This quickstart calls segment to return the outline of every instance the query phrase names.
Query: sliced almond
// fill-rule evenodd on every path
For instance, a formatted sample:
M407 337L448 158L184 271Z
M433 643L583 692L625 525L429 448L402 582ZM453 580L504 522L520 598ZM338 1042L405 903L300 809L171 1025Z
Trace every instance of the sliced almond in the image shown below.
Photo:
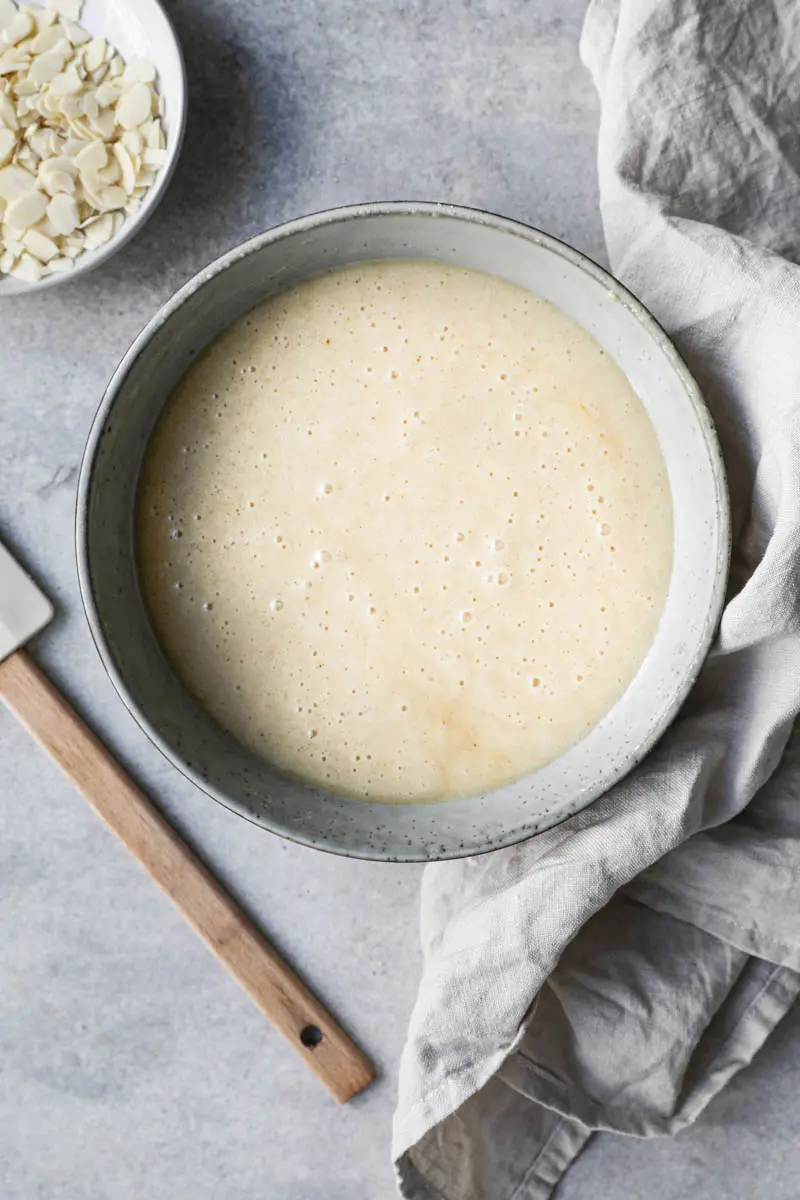
M15 158L16 164L29 170L32 174L36 172L40 161L39 157L29 145L22 145L17 151Z
M141 60L135 60L126 65L121 77L122 88L127 88L136 83L143 83L150 84L156 81L156 69L152 62Z
M144 152L142 158L144 165L151 168L158 169L164 165L167 159L167 150L146 148Z
M5 29L17 15L18 11L16 5L10 0L0 0L0 31Z
M78 75L74 66L69 66L53 78L50 83L50 89L52 93L60 97L65 95L77 93L81 91L83 87L83 83Z
M43 189L52 198L58 194L74 194L76 185L74 178L67 172L56 169L52 169L43 174L43 167L49 166L50 163L58 160L48 160L48 162L40 164L39 171L39 179Z
M95 172L101 169L107 164L108 156L105 144L100 139L94 139L86 144L83 149L72 157L76 167L81 173L88 172Z
M12 130L16 130L20 127L14 103L5 94L0 94L0 125L3 125Z
M133 160L127 148L122 142L114 143L113 150L120 168L120 178L123 186L128 194L130 195L136 185L136 171Z
M160 119L156 118L142 126L140 131L143 136L148 147L155 149L160 149L164 147L163 133Z
M99 110L97 117L88 117L88 122L93 132L106 141L110 141L113 136L116 123L114 110L109 108Z
M23 253L19 259L8 273L13 277L25 282L32 283L38 283L42 277L42 266L37 260L27 253Z
M37 230L29 228L21 240L28 252L41 262L48 262L59 255L59 251L56 242Z
M124 131L121 139L121 143L132 156L141 154L144 143L140 130Z
M52 25L37 33L31 42L30 47L31 53L35 55L42 55L54 49L63 39L63 35L61 29L57 26Z
M39 191L33 191L24 194L12 202L9 202L5 216L5 222L13 229L23 230L37 223L44 215L47 209L47 197Z
M128 195L123 187L116 185L104 187L100 195L104 210L118 209L124 206L128 199Z
M111 213L107 213L88 224L84 229L86 249L94 249L108 241L113 235L114 225Z
M18 11L15 17L5 26L0 34L0 40L7 45L15 45L27 38L36 31L33 19L26 13Z
M52 26L56 21L57 15L53 10L39 6L30 6L26 6L26 11L31 15L35 22L37 31L39 33Z
M49 53L42 54L33 61L28 77L38 84L50 83L63 70L65 59L60 51L54 50Z
M92 40L92 35L85 30L75 21L66 16L62 16L60 24L71 44L76 47L84 45Z
M37 154L42 159L48 159L51 155L51 131L44 128L38 127L30 132L26 131L25 135L28 139L30 144Z
M82 117L71 117L65 117L70 131L74 136L87 142L93 140L94 136L93 132L87 120Z
M107 81L99 86L96 91L96 95L98 103L101 107L108 107L116 104L121 96L121 90L115 82Z
M99 37L94 37L86 46L83 60L87 70L90 72L97 70L104 62L107 45L104 39Z
M89 143L84 139L80 139L71 135L61 140L61 148L60 155L69 159L74 162L77 155L86 148ZM78 170L77 165L74 170Z
M49 275L67 273L73 269L74 265L73 261L68 257L60 257L50 261L44 270L44 274Z
M57 194L50 200L46 210L48 219L55 230L61 235L71 234L77 228L79 217L78 206L74 197L61 194Z
M136 83L124 93L116 107L116 115L118 123L125 129L129 130L137 127L147 121L151 114L151 94L149 86L144 83Z
M87 175L81 175L79 196L87 202L93 215L104 212L105 206L101 198L101 194L103 187L102 183L95 177Z
M120 167L115 155L113 158L109 158L108 165L98 172L96 177L101 184L109 186L118 184L121 178L121 172Z
M23 231L17 230L8 225L4 222L2 229L2 239L6 247L18 258L23 252L24 248L20 240Z
M11 203L28 192L35 190L36 181L29 171L13 164L0 169L0 197Z
M83 96L79 94L67 94L60 99L59 106L59 110L61 114L69 118L80 118L84 116L83 107Z
M54 240L61 238L58 230L54 228L47 215L43 219L30 228Z
M98 116L100 111L100 106L97 99L97 93L95 89L91 88L84 92L81 98L82 106L82 114L89 119Z

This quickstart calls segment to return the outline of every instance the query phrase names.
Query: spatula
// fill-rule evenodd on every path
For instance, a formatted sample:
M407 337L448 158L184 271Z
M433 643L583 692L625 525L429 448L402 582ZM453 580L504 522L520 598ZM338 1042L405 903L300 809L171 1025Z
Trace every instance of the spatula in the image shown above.
M0 698L34 737L195 930L245 991L339 1102L344 1103L365 1088L375 1076L370 1062L359 1050L136 785L131 780L21 647L46 625L53 616L52 605L0 543Z

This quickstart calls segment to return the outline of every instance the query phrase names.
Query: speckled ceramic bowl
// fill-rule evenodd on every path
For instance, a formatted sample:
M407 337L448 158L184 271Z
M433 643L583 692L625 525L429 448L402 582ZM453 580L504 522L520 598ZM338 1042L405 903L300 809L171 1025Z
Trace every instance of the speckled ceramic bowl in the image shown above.
M725 588L729 549L728 503L720 454L711 421L695 383L660 327L620 284L574 250L534 229L486 213L432 204L379 204L346 208L299 219L249 241L207 267L164 306L135 341L111 381L91 430L78 487L77 546L80 584L91 629L110 676L129 710L163 753L205 792L248 819L282 836L342 854L382 860L430 860L474 854L520 841L578 812L625 775L642 758L676 715L705 657L719 617ZM674 565L665 609L651 651L623 697L581 743L539 771L491 794L437 804L401 807L344 799L287 780L221 730L182 686L170 669L151 630L138 586L133 537L134 502L140 466L150 433L170 390L198 352L227 325L264 298L321 271L353 262L397 258L429 258L498 274L556 304L592 334L623 368L652 418L668 468L674 507Z

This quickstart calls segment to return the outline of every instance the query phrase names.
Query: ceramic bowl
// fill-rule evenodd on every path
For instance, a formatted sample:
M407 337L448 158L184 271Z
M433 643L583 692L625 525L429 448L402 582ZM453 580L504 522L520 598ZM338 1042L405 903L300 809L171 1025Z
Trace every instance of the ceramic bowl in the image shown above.
M695 383L661 328L619 283L576 251L535 229L486 213L432 204L374 204L336 210L299 219L254 238L211 264L176 294L140 334L112 378L91 431L79 480L77 543L80 585L91 630L108 671L125 704L152 740L180 770L216 800L261 826L289 839L344 854L380 860L422 861L475 854L522 840L578 812L630 771L672 721L697 674L714 634L723 602L729 551L729 512L722 463L712 423ZM139 590L133 543L133 516L138 476L146 444L168 394L193 359L223 328L266 297L319 272L355 262L394 258L424 258L487 271L524 286L555 304L591 333L623 369L648 411L666 461L674 506L674 564L665 607L652 648L626 692L600 723L573 749L528 777L487 795L427 805L391 806L346 799L287 780L216 725L174 676L152 632Z
M94 250L83 253L75 260L73 269L67 273L48 276L37 283L26 283L9 276L0 276L0 298L33 293L75 280L107 260L133 238L152 214L166 191L178 160L185 130L187 101L185 70L177 35L159 0L84 0L79 23L94 36L101 36L116 48L127 62L144 59L154 63L158 73L157 88L165 100L164 128L166 139L167 159L136 213L126 219L120 230L110 241Z

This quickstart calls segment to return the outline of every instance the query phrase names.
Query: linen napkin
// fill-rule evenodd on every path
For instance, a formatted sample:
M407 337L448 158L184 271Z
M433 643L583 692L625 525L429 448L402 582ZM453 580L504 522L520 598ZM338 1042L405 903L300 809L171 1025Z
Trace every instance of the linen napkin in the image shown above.
M508 850L427 868L422 893L423 976L401 1065L393 1148L400 1191L411 1200L544 1200L594 1129L643 1136L673 1133L693 1120L730 1077L749 1061L800 991L800 739L793 739L779 768L800 703L800 225L800 6L792 0L594 0L587 15L581 50L601 97L599 168L602 211L612 269L646 304L671 334L705 392L723 444L733 501L734 553L729 595L715 647L680 718L636 772L570 822Z

